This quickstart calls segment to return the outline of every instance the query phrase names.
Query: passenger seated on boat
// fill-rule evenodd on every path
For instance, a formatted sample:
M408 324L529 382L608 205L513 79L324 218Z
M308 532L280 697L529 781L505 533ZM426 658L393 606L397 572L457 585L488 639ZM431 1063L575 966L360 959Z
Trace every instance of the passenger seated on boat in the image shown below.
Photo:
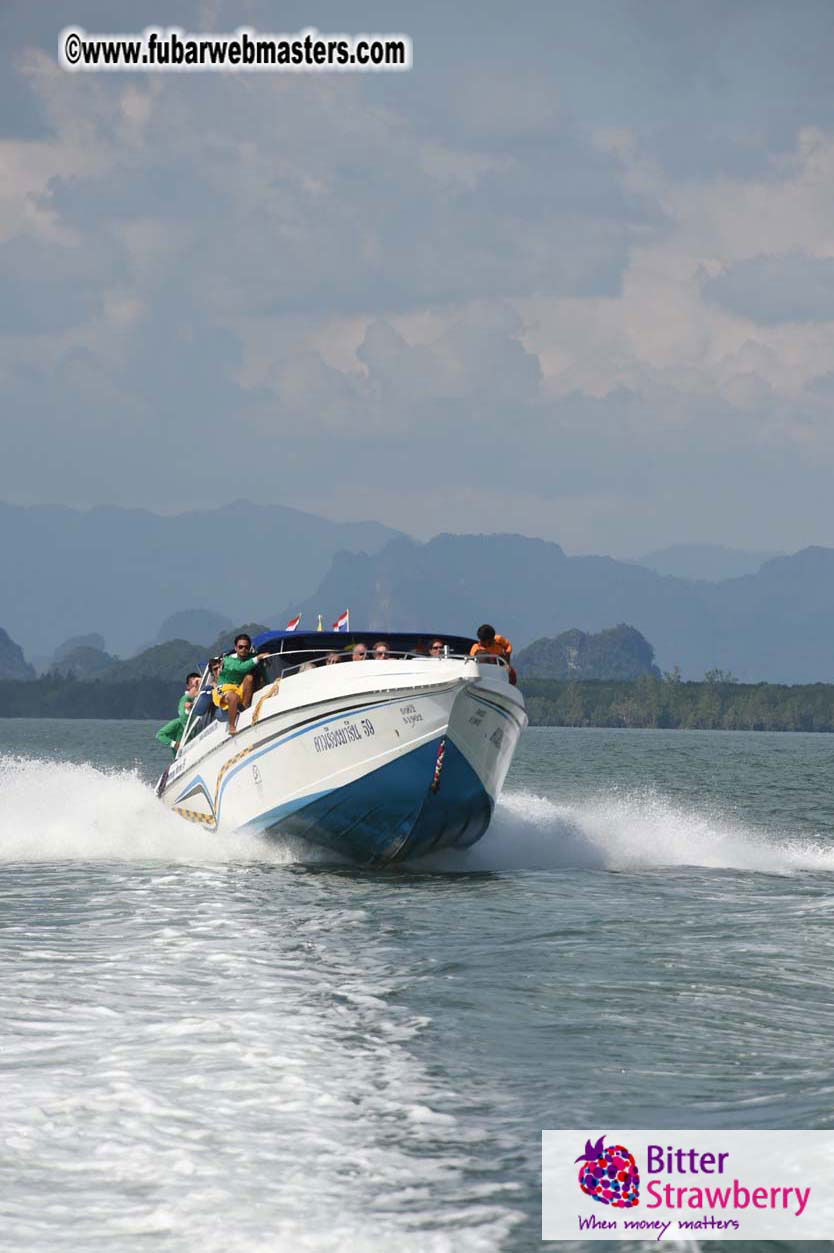
M197 672L192 672L187 675L185 690L179 701L177 715L156 732L155 738L176 752L188 721L192 706L199 692L200 676Z
M331 652L325 657L325 665L337 664L342 661L342 655L337 652Z
M373 647L373 659L389 659L390 655L388 644L383 641L377 641Z
M213 691L213 701L216 706L228 712L228 733L232 736L236 731L239 711L246 708L250 705L254 688L254 673L259 664L266 659L267 654L252 655L252 642L248 634L242 633L236 637L234 654L224 657L216 685Z
M502 657L507 663L509 674L509 680L512 685L517 685L517 674L511 663L512 646L509 640L501 635L496 633L494 627L489 624L483 624L477 630L478 642L471 647L469 655L476 656L484 653Z
M214 695L223 661L222 657L216 657L209 660L209 674L204 686L209 702L209 708L215 708L214 721L226 723L227 719L227 714L225 709L214 706Z
M354 662L366 660L367 655L367 647L362 643L357 643L352 650L352 659Z
M298 668L298 672L308 671L315 668L315 662L311 660L307 660L301 664Z
M213 704L212 695L213 689L216 685L222 662L222 658L216 657L209 660L208 672L197 697L194 709L195 718L201 718L211 710Z
M436 639L431 642L429 649L429 656L437 659L442 656L445 645L442 640Z

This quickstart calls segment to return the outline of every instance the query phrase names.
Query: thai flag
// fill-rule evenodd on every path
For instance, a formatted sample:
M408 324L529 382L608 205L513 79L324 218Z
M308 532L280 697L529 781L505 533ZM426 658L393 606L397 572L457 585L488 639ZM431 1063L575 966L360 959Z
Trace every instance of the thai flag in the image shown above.
M302 615L299 614L288 621L286 628L287 631L295 631L298 627L300 623Z
M332 630L338 632L347 632L349 629L349 610L345 610L332 624Z

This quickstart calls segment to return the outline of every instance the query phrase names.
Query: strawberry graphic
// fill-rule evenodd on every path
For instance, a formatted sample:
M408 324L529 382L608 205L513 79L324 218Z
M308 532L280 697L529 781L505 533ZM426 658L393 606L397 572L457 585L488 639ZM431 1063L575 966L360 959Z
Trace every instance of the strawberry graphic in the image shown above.
M604 1135L594 1145L587 1139L584 1154L576 1159L581 1164L578 1179L582 1191L596 1201L617 1208L629 1208L637 1205L639 1197L639 1171L633 1155L622 1145L603 1147Z

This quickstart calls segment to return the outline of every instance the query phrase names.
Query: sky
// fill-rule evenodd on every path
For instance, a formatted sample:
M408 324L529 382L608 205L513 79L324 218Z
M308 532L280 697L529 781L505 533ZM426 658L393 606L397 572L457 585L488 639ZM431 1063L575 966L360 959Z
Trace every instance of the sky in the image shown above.
M171 513L243 499L294 506L337 519L374 519L413 533L514 531L560 541L567 551L632 555L678 541L785 550L834 542L830 483L834 469L834 28L829 0L535 2L508 9L506 3L211 3L5 0L0 12L0 498L12 503L121 504ZM405 32L413 40L413 69L405 73L69 74L58 62L58 33L69 24L99 33L175 25L192 32L233 31L243 23L262 32Z

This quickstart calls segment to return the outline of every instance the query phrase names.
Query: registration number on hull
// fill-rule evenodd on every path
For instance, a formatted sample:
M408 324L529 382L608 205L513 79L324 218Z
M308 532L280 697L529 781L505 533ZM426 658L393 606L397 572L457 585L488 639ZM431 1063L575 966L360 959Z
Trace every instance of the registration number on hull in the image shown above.
M363 736L367 738L375 735L375 729L371 720L363 717L358 725L354 722L347 720L340 726L329 727L316 734L313 738L314 747L317 753L328 752L362 740Z

